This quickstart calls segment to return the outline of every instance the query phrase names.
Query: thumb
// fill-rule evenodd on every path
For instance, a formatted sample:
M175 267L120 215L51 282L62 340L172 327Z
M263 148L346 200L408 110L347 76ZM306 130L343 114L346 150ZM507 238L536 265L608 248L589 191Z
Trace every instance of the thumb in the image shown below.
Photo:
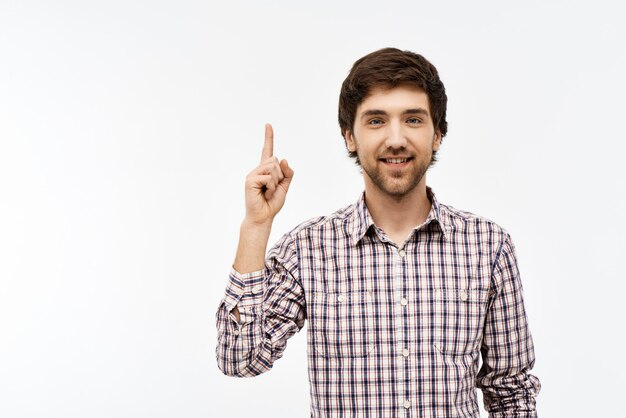
M283 159L280 163L280 166L284 176L283 181L282 179L280 183L285 185L288 190L288 188L293 178L294 172L294 170L290 167L289 166L287 160Z

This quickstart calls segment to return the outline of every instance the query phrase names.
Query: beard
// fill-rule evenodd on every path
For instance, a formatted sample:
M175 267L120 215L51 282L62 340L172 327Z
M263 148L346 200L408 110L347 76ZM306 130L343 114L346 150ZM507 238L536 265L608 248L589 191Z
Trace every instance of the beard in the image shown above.
M361 168L372 181L377 188L387 195L400 198L411 192L420 182L430 167L436 162L436 151L426 158L420 158L416 156L409 161L410 165L403 169L395 169L384 166L382 162L377 159L373 162L366 160L359 158L361 164Z

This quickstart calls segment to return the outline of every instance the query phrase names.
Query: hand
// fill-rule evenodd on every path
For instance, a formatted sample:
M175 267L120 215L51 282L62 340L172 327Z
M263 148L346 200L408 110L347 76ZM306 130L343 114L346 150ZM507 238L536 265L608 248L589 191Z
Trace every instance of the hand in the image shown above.
M263 225L270 224L283 206L294 172L288 165L286 160L279 161L273 154L273 127L269 124L265 124L265 140L259 165L247 175L245 185L246 220L254 224Z

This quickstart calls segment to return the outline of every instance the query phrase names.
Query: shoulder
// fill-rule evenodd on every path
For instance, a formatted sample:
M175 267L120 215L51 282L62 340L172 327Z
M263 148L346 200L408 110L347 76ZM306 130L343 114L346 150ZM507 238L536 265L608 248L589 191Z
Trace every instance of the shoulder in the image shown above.
M297 242L312 236L318 236L326 230L343 231L347 231L348 224L352 218L356 204L353 203L338 209L331 214L313 217L303 221L283 234L273 247L271 251L275 251L279 248L283 248L288 247L294 250Z
M329 229L341 229L348 225L352 220L352 218L356 204L352 204L344 206L329 214L315 217L305 220L290 230L287 234L291 236L292 239L296 240L314 233Z
M452 237L458 239L470 240L477 243L481 242L488 245L497 252L505 242L511 239L509 231L503 226L492 219L470 211L457 208L451 205L440 203L440 207L442 220L447 227Z

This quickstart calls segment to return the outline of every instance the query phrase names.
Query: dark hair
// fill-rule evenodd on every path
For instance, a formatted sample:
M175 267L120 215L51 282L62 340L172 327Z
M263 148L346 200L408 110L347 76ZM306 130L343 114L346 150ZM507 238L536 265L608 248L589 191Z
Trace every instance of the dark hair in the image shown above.
M446 110L447 104L447 98L444 85L440 79L436 68L422 56L410 51L402 51L396 48L383 48L367 55L356 61L342 85L339 101L338 117L341 133L345 137L346 130L353 131L353 125L355 120L357 107L367 98L373 88L380 87L392 88L402 84L409 84L423 89L427 94L435 131L439 131L443 138L447 132ZM349 152L349 156L356 159L356 163L360 165L356 152Z

